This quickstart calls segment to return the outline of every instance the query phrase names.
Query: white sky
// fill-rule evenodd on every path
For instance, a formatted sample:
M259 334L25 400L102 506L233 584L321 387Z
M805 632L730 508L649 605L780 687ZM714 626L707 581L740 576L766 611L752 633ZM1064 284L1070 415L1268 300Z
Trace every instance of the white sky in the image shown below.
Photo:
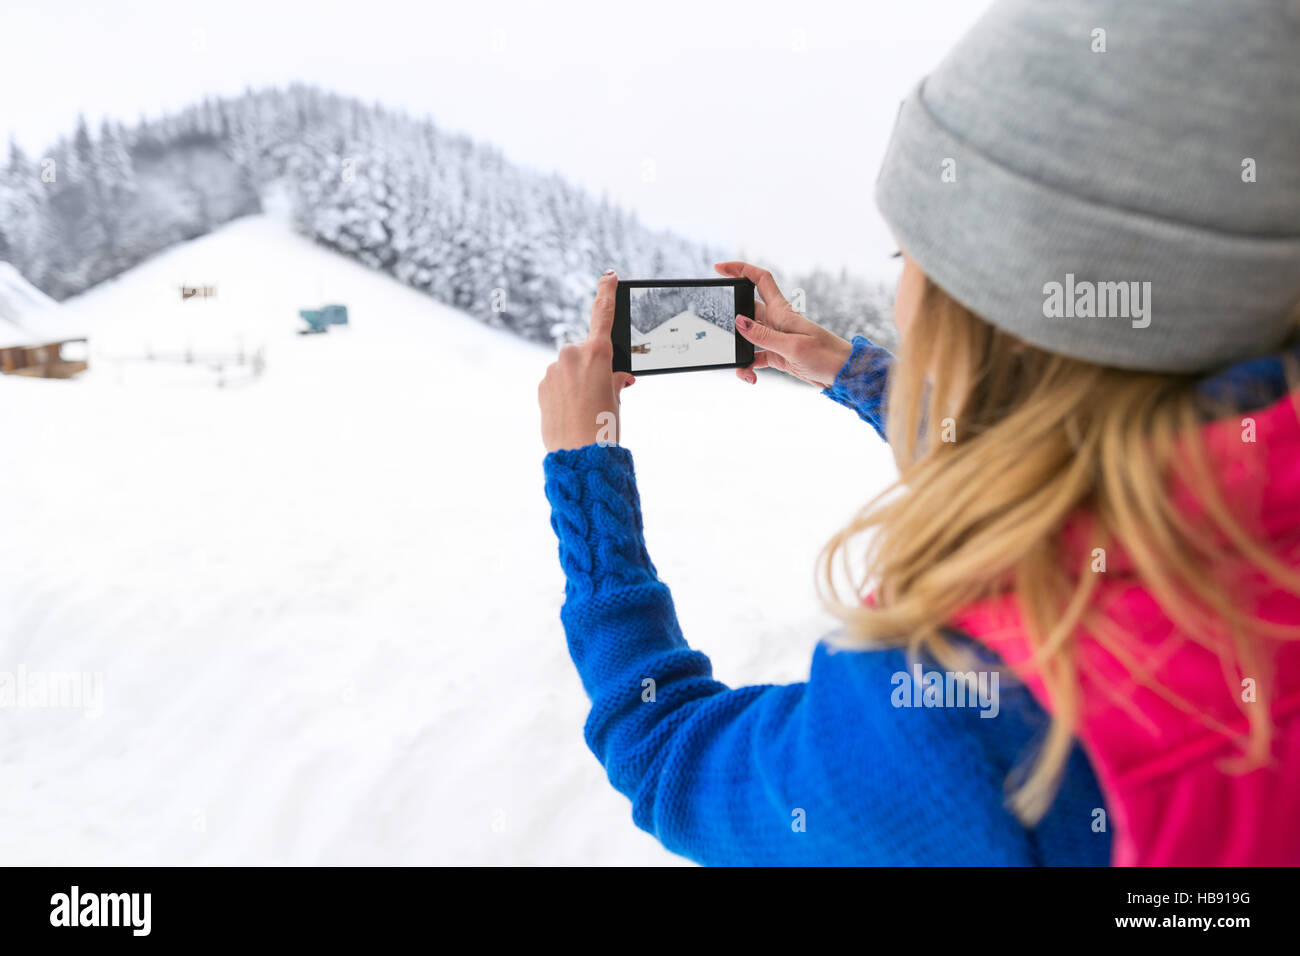
M884 258L894 247L870 200L872 187L899 101L988 5L980 0L910 0L886 5L850 0L786 0L782 3L705 0L637 3L371 0L270 0L191 4L170 0L5 0L0 19L0 134L12 133L34 155L72 126L79 111L95 124L104 115L125 119L181 107L207 93L235 94L250 86L305 81L418 113L502 147L511 159L561 174L634 209L649 223L741 248L752 259L783 268L844 265L875 276L892 273Z

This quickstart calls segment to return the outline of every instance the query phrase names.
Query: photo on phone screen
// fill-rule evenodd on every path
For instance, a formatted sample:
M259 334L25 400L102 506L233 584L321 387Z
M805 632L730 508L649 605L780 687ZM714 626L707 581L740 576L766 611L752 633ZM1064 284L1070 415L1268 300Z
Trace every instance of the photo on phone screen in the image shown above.
M753 287L747 280L684 280L674 284L644 280L620 282L616 299L615 342L615 368L637 374L749 365L753 360L752 345L736 334L735 319L739 309L752 311Z

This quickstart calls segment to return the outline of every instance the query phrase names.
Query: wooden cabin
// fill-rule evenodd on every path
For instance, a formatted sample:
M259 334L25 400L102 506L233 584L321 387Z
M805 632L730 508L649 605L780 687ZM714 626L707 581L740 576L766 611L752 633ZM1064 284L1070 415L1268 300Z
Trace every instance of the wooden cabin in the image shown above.
M13 265L7 262L0 262L0 373L32 377L67 378L87 369L89 350L84 337L72 337L73 330L59 311L58 303L27 281ZM71 356L64 352L64 346L78 345Z
M46 378L69 378L88 369L88 360L65 358L63 351L64 346L75 344L85 346L87 341L84 337L37 345L22 345L0 348L0 373Z

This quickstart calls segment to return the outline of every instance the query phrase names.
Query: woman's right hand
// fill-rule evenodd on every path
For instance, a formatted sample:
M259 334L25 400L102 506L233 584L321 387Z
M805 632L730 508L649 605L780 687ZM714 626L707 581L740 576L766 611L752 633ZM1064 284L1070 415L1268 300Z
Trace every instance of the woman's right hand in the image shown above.
M755 316L736 316L737 332L763 351L756 352L754 364L736 370L738 377L752 384L757 382L756 369L766 367L780 370L810 384L823 388L828 387L852 354L851 343L816 324L793 309L781 293L770 272L745 262L733 261L715 264L717 273L732 278L746 278L753 282L762 301L755 300Z

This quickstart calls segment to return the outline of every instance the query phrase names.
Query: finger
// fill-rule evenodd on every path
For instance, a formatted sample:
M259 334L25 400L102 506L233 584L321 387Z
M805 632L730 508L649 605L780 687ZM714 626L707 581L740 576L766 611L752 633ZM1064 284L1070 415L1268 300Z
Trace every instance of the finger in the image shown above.
M755 354L755 360L749 365L736 368L736 373L738 378L751 384L757 384L756 370L762 368L769 367L769 359L775 354L767 351L760 351Z
M631 374L624 372L616 372L614 375L614 385L616 393L620 392L624 389L634 384L635 378Z
M796 345L799 336L779 331L768 326L757 323L748 317L736 316L736 328L740 335L758 347L774 352L778 356L785 357L791 353ZM765 358L763 363L767 365L771 359ZM757 354L755 360L756 364L758 360Z
M766 305L761 301L756 298L754 302L754 314L749 317L755 320L757 323L777 328L781 327L773 320L779 314L774 311L769 319L769 312Z
M593 341L601 340L608 341L613 327L615 304L615 295L618 279L613 269L606 271L598 281L596 298L592 309L588 340Z
M739 367L739 371L755 370L771 366L770 358L775 354L764 350L755 353L754 361L750 364L746 366Z
M770 272L752 264L740 261L729 261L715 265L715 270L724 276L749 279L756 287L764 302L770 306L788 307L788 304Z
M754 302L754 315L752 316L758 323L775 325L775 321L769 321L768 312L767 307L764 302L756 298ZM725 268L731 266L743 266L745 263L723 263L715 265L715 270L724 275L729 275ZM740 277L738 272L733 278L734 277Z

